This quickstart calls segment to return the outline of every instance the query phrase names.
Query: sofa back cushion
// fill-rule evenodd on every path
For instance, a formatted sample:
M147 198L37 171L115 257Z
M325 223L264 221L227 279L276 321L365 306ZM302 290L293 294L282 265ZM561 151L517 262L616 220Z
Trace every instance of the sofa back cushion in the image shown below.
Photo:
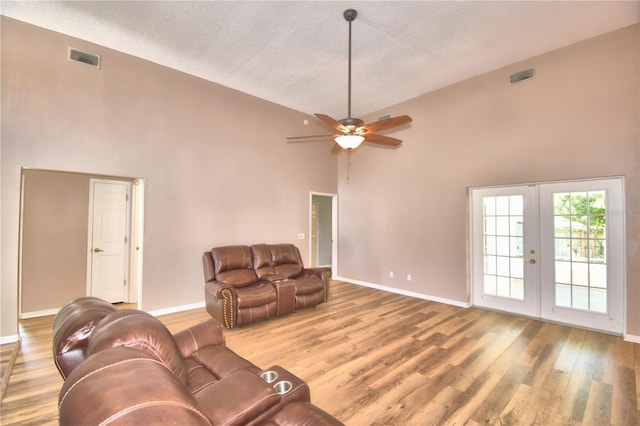
M101 425L105 426L130 425L211 425L190 390L173 374L152 356L134 349L122 347L116 347L99 352L91 356L73 371L63 385L59 395L59 424L64 425Z
M298 248L292 244L278 244L269 246L271 254L273 267L276 274L287 276L289 278L294 278L300 275L303 269L303 263Z
M183 383L187 383L187 372L185 362L177 345L170 332L158 319L143 311L128 309L114 312L105 317L97 324L86 351L90 356L109 348L122 346L136 349L151 355L177 376Z
M211 250L214 266L216 280L222 283L238 287L245 287L257 282L258 278L253 268L253 262L251 248L248 246L227 246L223 247L216 247Z
M273 267L272 258L271 252L268 245L264 244L256 244L251 246L251 248L253 259L253 266L258 278L262 279L263 277L276 274Z

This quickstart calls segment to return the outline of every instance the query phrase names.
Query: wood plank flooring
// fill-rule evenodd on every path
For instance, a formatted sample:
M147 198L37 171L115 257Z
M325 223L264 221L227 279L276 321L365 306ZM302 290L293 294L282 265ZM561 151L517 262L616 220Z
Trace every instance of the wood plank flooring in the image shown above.
M283 317L225 332L228 346L257 365L264 368L279 364L309 383L313 402L349 425L640 425L639 409L640 345L625 342L619 337L473 308L465 309L333 281L330 302ZM62 383L51 356L51 327L53 316L21 321L22 344L1 409L1 425L57 424L57 396ZM205 309L159 317L173 333L209 318Z

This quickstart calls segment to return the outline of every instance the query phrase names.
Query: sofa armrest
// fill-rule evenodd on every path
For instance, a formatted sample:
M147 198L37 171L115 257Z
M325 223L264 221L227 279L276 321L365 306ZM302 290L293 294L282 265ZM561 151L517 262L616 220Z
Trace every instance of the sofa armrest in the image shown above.
M235 288L230 285L224 284L214 280L205 283L205 295L206 309L212 317L222 324L226 329L234 328L236 324L236 302L237 298Z
M318 276L322 281L324 288L323 295L323 299L326 303L329 299L329 284L331 277L332 273L331 268L325 267L317 267L315 268L306 268L302 271L304 275L311 275Z
M211 319L174 334L174 338L183 357L187 358L191 357L194 352L206 346L215 345L225 345L225 340L221 325L218 321Z
M276 391L256 374L248 371L239 370L224 378L205 387L194 394L205 415L215 425L238 425L253 424L270 417L280 408L281 397Z

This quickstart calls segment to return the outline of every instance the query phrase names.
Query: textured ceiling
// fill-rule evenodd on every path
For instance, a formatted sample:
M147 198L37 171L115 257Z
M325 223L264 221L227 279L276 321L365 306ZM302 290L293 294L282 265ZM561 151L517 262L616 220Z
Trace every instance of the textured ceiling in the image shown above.
M638 22L640 13L638 1L469 1L377 1L373 2L353 1L75 1L68 2L2 1L0 11L4 15L99 44L185 72L306 113L322 112L338 118L347 117L347 58L348 24L341 15L346 8L358 9L358 18L353 22L352 115L358 117L448 85L529 57Z

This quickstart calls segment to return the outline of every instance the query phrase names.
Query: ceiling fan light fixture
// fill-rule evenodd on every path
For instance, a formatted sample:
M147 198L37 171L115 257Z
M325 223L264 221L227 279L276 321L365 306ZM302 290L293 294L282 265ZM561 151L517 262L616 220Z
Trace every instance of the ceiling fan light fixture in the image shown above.
M335 141L344 149L354 149L358 147L363 142L365 138L359 135L343 135L335 137Z

